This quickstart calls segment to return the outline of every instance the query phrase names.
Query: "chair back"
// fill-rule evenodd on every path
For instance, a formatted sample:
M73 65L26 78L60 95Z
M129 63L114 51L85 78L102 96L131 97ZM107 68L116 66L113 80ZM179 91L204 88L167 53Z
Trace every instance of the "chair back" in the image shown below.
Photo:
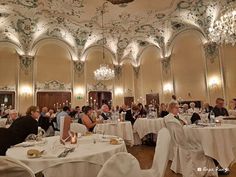
M35 177L35 176L32 170L27 166L21 162L17 160L13 159L9 157L4 156L0 156L0 176L9 177L14 177L18 176L27 177Z
M70 128L71 131L74 132L81 133L82 135L86 133L87 131L87 129L85 125L78 123L71 123Z
M139 164L139 163L135 157L128 153L124 152L121 152L114 155L109 159L106 161L99 173L97 177L141 177L141 170Z
M169 158L169 152L171 140L171 137L169 132L167 128L162 128L158 133L158 134L155 151L153 163L152 168L153 171L155 176L158 177L164 177L165 173Z
M184 133L183 127L179 124L175 122L167 122L166 125L168 130L169 130L171 137L171 138L174 143L174 145L183 147L187 147L188 146L187 139Z

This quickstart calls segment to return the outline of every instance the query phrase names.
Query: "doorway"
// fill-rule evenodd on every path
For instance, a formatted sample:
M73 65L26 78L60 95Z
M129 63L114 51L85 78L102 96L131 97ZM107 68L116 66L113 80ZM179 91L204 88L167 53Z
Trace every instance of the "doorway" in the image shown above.
M88 94L88 101L89 105L93 107L93 108L97 107L98 108L102 108L100 107L104 104L107 104L110 108L112 105L112 93L107 91L90 91Z
M41 110L41 108L46 106L46 107L54 109L56 111L63 108L65 105L70 107L71 105L71 92L37 92L37 107L38 105Z

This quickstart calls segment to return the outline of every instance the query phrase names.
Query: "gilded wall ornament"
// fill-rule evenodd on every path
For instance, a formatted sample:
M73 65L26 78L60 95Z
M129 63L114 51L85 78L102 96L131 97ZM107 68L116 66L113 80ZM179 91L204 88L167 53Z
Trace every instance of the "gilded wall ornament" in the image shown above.
M135 66L137 67L133 66L133 70L136 77L138 78L140 69L140 66Z
M209 59L211 63L214 63L216 57L217 58L219 55L219 45L218 47L217 43L212 42L210 43L206 43L204 46L205 55L207 59Z
M74 69L75 73L82 74L84 70L84 62L80 61L74 61Z
M25 55L21 55L19 56L20 60L20 64L21 68L20 66L21 70L23 70L27 76L31 70L32 71L33 68L34 56Z
M161 60L162 66L163 71L167 74L170 69L170 66L171 56L167 57L166 57Z

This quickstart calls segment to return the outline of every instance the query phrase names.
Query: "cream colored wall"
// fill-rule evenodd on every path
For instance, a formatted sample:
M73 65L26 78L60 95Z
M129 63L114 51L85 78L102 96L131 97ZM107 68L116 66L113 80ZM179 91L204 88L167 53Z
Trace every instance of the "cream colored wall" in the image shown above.
M203 47L202 42L198 34L192 33L190 32L186 32L180 35L175 39L172 53L171 58L172 71L174 79L174 86L176 97L185 100L198 100L207 101L208 99L206 80L205 65L205 59Z
M35 77L36 81L42 83L53 80L57 80L64 83L69 84L67 83L72 83L72 61L68 51L60 46L59 46L55 44L47 44L43 46L37 51L37 53L35 59L36 75Z
M159 93L159 94L161 98L162 92L162 86L161 61L160 50L153 46L149 46L151 47L146 48L141 56L141 65L139 78L141 82L140 83L139 87L141 88L141 93L137 101L141 101L144 104L146 104L146 94L155 93Z
M17 54L15 50L13 48L5 47L0 47L0 76L3 76L1 77L0 78L0 86L14 86L17 84L18 66L19 59Z
M220 55L212 62L205 57L202 41L199 34L195 32L185 32L176 38L174 42L171 58L171 66L166 73L161 63L160 50L154 47L148 47L140 57L141 63L140 70L137 78L134 72L131 60L127 59L123 63L121 76L115 80L102 82L112 87L113 99L113 105L119 105L123 104L124 96L134 96L136 101L141 97L145 99L145 95L152 92L160 93L160 102L168 102L172 93L168 94L162 92L163 84L167 82L174 83L176 95L184 100L198 100L207 101L214 105L215 98L226 96L227 102L231 99L236 97L234 89L236 86L236 77L235 72L236 62L235 58L236 52L236 47L226 46L220 48ZM35 82L43 82L53 80L58 80L61 82L74 84L72 90L74 93L72 96L72 106L86 104L87 98L86 88L87 84L94 85L98 83L94 78L93 71L98 68L102 62L102 48L94 47L88 51L85 63L84 72L78 74L74 72L73 63L67 49L54 43L42 44L37 51L34 61L34 66L33 70L26 74L22 69L19 69L19 57L14 48L0 47L0 86L11 85L15 84L18 89L18 76L19 78L19 90L15 96L19 95L16 101L18 110L24 113L28 106L37 103L33 95L24 95L20 93L21 86L29 86L33 92ZM216 88L212 88L207 84L212 76L217 76L220 80L220 85ZM105 59L105 63L108 63L111 68L113 67L112 62L113 57L110 52L106 52ZM85 92L78 94L83 97L80 101L77 98L77 87ZM118 88L124 92L117 96L114 91ZM222 64L223 70L220 69Z
M222 62L224 70L224 71L225 77L224 75L225 81L225 88L227 100L232 100L230 99L236 98L236 90L235 92L236 84L236 47L231 46L227 45L229 46L223 46L221 49L221 57L223 58L223 62Z

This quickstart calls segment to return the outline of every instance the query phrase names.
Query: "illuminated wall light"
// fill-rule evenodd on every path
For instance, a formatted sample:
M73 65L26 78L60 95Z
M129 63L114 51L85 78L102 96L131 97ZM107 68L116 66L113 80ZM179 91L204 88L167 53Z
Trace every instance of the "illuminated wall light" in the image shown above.
M163 91L166 93L171 93L173 90L173 86L171 85L173 84L168 83L164 84L163 89Z
M115 95L118 96L123 95L123 89L119 87L115 89Z
M218 87L220 85L220 81L219 77L215 76L214 76L210 78L209 81L209 87L214 88Z
M31 87L27 86L22 86L21 89L21 94L25 96L31 95L32 94L32 90Z
M81 95L80 96L84 95L85 91L84 88L80 87L76 88L74 93L77 95Z

